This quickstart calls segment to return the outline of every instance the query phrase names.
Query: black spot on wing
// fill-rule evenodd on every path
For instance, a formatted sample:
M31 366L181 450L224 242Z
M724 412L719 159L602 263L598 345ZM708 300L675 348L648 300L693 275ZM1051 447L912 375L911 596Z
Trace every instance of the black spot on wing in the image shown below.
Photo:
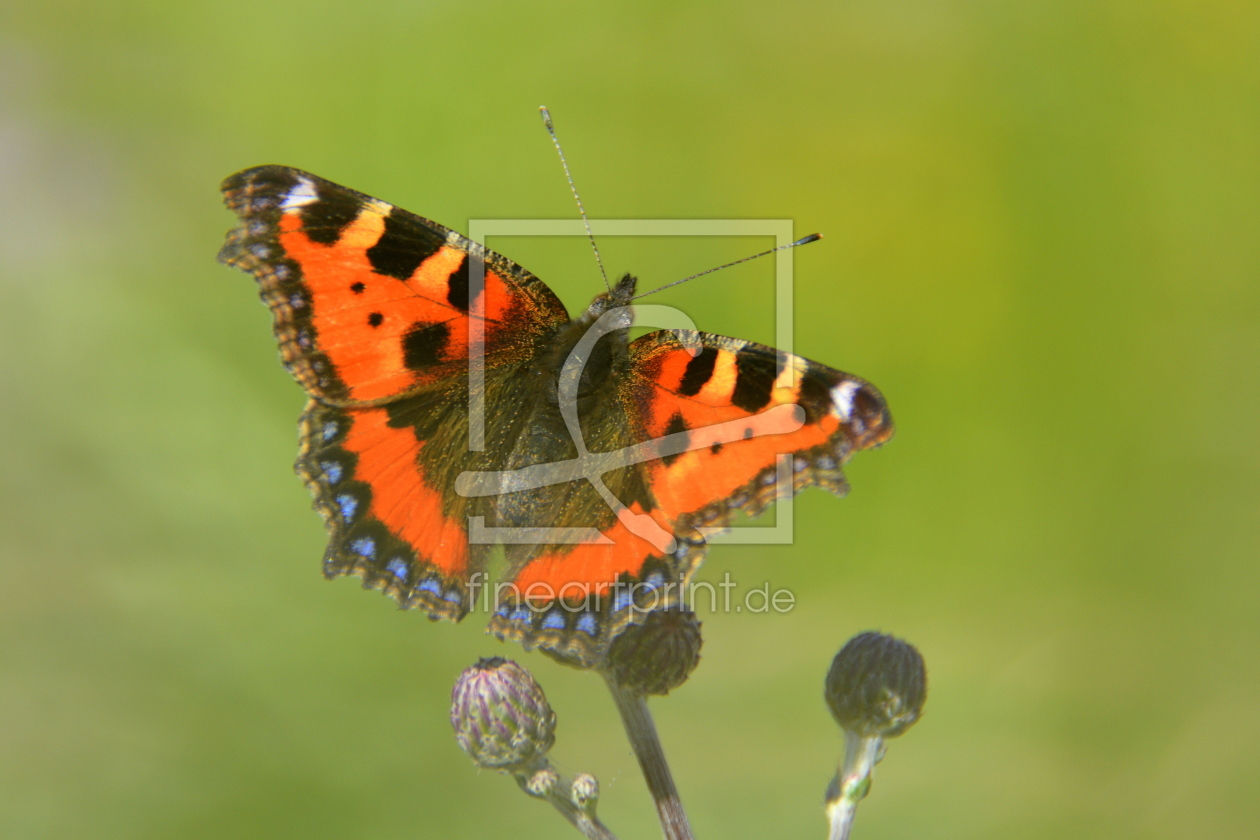
M305 235L313 241L328 246L335 244L340 238L343 232L358 216L363 206L361 199L330 184L322 183L317 186L317 199L301 208L299 212Z
M689 430L681 414L676 412L669 421L664 431L665 436L681 433L687 433ZM689 439L689 435L682 440L684 441L682 447L670 447L675 453L666 455L661 458L666 467L671 466L682 453L677 450L685 447Z
M796 402L806 410L806 423L814 423L827 414L832 410L831 383L824 379L819 371L807 369L799 378L799 390Z
M628 471L624 484L620 485L616 492L618 497L626 506L631 507L637 502L644 513L650 512L656 508L656 503L645 482L645 474L640 470L632 466Z
M357 281L351 284L350 289L354 294L362 294L365 289L365 284L361 282Z
M368 259L376 273L402 280L408 280L419 265L443 246L444 240L436 234L421 227L414 222L392 211L384 220L384 229L376 244L367 250Z
M723 443L719 442L715 442L710 447L710 452L712 455L716 455L720 453L723 448Z
M442 362L442 354L448 343L450 335L449 329L445 323L415 323L403 337L404 364L411 370L421 370Z
M778 370L775 356L749 348L744 348L737 353L736 360L737 377L732 397L732 404L741 409L750 412L757 412L769 403Z
M469 257L465 255L459 266L448 278L448 289L447 300L449 304L462 312L468 313L470 305L469 278Z
M683 396L695 396L709 380L713 373L718 353L717 349L712 347L704 347L699 354L695 356L689 361L679 386L678 393Z
M383 314L379 312L372 312L368 317L368 322L370 326L374 328L379 327L383 320Z

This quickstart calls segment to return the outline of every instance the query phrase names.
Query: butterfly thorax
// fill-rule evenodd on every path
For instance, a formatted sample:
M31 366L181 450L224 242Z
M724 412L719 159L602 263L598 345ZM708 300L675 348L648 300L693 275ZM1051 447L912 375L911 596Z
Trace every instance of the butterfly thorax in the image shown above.
M552 405L558 405L565 394L577 394L579 414L585 414L591 400L599 398L625 369L628 362L628 331L633 322L633 311L629 304L633 296L637 279L626 273L610 291L598 295L582 315L560 327L546 350L533 365L539 373L552 381L543 389ZM566 381L576 378L578 387L566 387Z
M621 401L618 383L624 380L630 365L628 332L634 318L629 304L637 281L627 274L608 292L598 295L580 316L560 326L541 343L543 349L533 361L514 371L502 370L487 380L487 440L497 440L489 450L500 453L496 463L481 462L479 469L517 470L542 464L558 464L579 457L578 447L564 415L576 412L582 443L589 452L606 452L634 443L631 427ZM524 491L504 493L480 512L500 527L570 526L593 521L610 522L614 514L585 481L569 482ZM638 471L632 467L607 476L616 493L634 479Z

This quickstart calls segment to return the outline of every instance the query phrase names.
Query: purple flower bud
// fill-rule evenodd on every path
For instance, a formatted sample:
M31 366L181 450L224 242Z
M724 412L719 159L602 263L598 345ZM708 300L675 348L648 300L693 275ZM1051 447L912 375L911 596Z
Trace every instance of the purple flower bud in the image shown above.
M541 688L523 667L511 661L496 657L482 660L461 673L452 691L451 722L460 746L480 768L512 770L522 769L543 758L554 743L556 717Z

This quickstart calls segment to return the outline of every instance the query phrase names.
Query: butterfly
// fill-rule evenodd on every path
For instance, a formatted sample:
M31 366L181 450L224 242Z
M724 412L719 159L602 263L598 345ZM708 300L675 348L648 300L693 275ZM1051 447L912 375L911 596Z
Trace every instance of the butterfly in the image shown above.
M651 609L675 606L706 551L704 535L729 525L736 512L757 516L780 494L817 486L842 496L848 489L840 468L854 452L887 442L894 429L885 401L873 386L859 378L763 345L687 329L662 329L629 341L636 279L627 273L574 319L544 282L506 258L435 222L297 169L275 165L247 169L223 181L224 202L239 218L218 259L253 275L270 310L283 364L310 397L300 420L300 449L296 466L329 530L324 576L350 575L435 619L459 620L489 592L486 570L494 544L503 543L508 569L490 599L490 632L584 668L598 665L614 638Z

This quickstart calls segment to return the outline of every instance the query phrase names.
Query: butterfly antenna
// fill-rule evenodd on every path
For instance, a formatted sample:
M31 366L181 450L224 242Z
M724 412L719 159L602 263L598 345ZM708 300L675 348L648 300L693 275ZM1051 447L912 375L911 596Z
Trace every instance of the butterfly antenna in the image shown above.
M671 282L645 293L636 296L630 300L636 300L699 277L780 251L811 243L822 238L822 233L813 233L794 242L752 255L709 269L679 280Z
M559 156L568 182L582 218L592 248L604 281L607 288L611 291L611 287L583 205L573 180L559 141L548 109L543 105L540 110L543 121Z

